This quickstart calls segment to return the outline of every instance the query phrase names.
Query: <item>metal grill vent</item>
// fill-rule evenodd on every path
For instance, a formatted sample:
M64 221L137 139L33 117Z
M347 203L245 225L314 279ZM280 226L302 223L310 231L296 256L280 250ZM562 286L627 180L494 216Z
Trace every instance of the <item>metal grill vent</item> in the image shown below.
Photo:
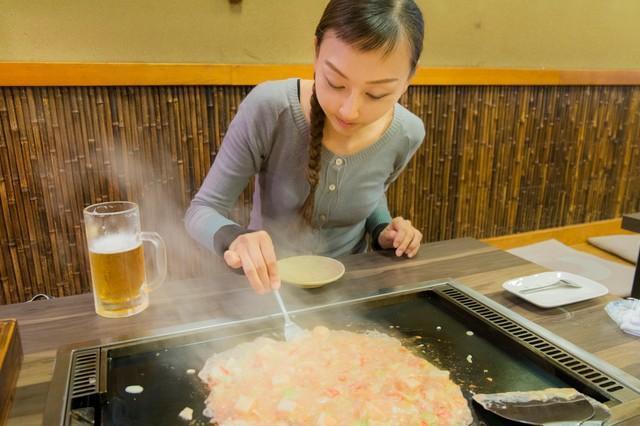
M609 394L626 388L614 379L566 352L544 338L524 328L510 319L500 314L466 294L455 288L447 287L438 291L472 313L490 323L509 336L534 350L542 353L555 363L567 370L571 371L584 380L591 383L598 388Z
M99 352L98 348L76 352L74 352L71 373L71 398L86 396L98 392L98 382Z

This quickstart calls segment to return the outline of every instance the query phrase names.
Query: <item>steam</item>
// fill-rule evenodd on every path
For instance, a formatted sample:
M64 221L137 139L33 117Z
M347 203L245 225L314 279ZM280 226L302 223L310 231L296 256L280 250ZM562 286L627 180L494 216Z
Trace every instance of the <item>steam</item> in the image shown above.
M166 243L168 266L168 279L161 287L170 287L150 293L150 305L147 310L159 310L169 302L170 307L166 312L154 313L155 317L161 318L154 327L168 333L189 331L235 320L259 317L271 317L268 328L256 333L255 325L247 325L245 329L234 327L234 333L246 332L249 339L265 334L274 337L282 331L281 326L280 310L272 294L260 295L254 293L244 276L229 269L222 259L207 249L202 247L188 235L184 223L184 216L192 198L199 187L187 187L181 177L182 165L179 161L175 169L170 169L166 164L176 164L168 151L145 157L154 159L147 162L139 157L116 151L110 153L109 168L96 167L105 175L100 176L101 188L112 188L108 191L101 191L101 197L86 200L85 204L97 202L124 200L137 203L140 209L141 230L158 232ZM264 218L259 225L272 235L278 258L304 254L326 254L330 243L322 239L322 232L307 226L299 226L299 217ZM324 289L306 290L295 288L283 283L282 295L289 309L302 309L326 302L330 299L336 300L334 290L329 290L330 297L324 296ZM202 312L195 312L191 302L195 294L185 294L186 288L196 292L211 304ZM304 315L302 326L308 328L327 323L321 316ZM198 370L212 354L206 345L193 347L203 364L191 366ZM76 186L76 196L91 194L88 188L89 179ZM153 258L151 248L145 244L145 258ZM153 266L147 264L148 279L152 280ZM352 294L350 290L339 292L342 296ZM122 161L121 155L128 155L126 161ZM194 280L186 287L185 280ZM170 302L162 297L171 297ZM86 240L81 242L86 248Z

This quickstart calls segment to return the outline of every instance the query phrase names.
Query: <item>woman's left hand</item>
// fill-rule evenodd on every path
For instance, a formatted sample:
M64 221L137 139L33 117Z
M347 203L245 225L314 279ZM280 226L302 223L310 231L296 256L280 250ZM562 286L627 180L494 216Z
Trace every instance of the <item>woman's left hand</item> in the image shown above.
M405 255L410 258L414 257L419 249L423 234L412 225L410 221L399 216L394 218L390 224L378 235L378 244L384 249L396 248L395 252L396 256L400 256Z

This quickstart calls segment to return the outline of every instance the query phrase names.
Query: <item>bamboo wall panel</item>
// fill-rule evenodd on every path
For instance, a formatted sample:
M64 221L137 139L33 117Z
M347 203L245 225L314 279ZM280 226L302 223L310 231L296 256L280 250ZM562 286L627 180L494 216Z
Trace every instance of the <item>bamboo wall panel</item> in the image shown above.
M160 231L169 245L171 275L184 278L210 262L213 256L200 249L185 235L181 218L207 172L240 102L251 88L247 86L143 86L137 87L3 87L0 95L0 303L22 302L41 292L57 297L89 291L89 273L81 209L96 202L126 199L141 204L143 229ZM426 141L388 194L391 212L411 218L429 241L467 236L481 238L617 217L624 213L640 210L640 86L412 86L401 102L425 120ZM251 201L251 186L240 198L232 217L246 223Z

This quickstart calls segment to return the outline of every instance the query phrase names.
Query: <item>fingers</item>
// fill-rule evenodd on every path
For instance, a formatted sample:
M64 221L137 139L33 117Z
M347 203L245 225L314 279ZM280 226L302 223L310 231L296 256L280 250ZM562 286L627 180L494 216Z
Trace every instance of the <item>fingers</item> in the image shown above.
M280 281L277 266L277 260L271 239L265 231L258 231L241 235L230 245L230 249L225 252L224 259L229 266L235 268L242 267L245 275L253 289L259 294L264 294L272 289L280 287Z
M397 233L396 238L395 236L393 245L396 250L396 255L401 257L404 253L411 240L411 236L407 229L400 229Z
M270 238L267 233L266 238L262 239L260 245L266 265L270 286L272 289L276 289L280 288L281 284L278 268L276 254L272 242Z
M410 221L406 220L401 217L393 218L392 226L398 230L393 242L393 246L396 250L395 251L396 256L408 255L406 257L414 257L419 249L422 238L422 234L417 229L413 227Z
M251 286L258 294L262 294L266 292L259 277L252 260L247 247L243 246L239 246L236 250L241 258L243 271Z
M396 236L397 232L390 224L382 230L378 236L378 244L381 248L386 249L393 247L393 242Z
M226 250L224 253L224 259L228 266L234 269L238 269L242 266L242 262L239 255L234 251L230 250Z
M248 249L254 268L255 273L259 281L259 286L262 287L263 293L268 292L271 288L269 277L265 260L259 244L251 244ZM251 275L250 280L255 279L255 275Z
M419 250L422 239L423 236L421 232L417 230L415 230L415 232L410 244L407 248L405 252L407 256L407 257L411 258L415 256Z
M402 256L404 253L411 240L411 236L408 232L411 228L410 222L406 220L401 217L397 217L392 220L392 225L397 231L396 235L393 242L393 246L396 250L395 251L396 256Z

